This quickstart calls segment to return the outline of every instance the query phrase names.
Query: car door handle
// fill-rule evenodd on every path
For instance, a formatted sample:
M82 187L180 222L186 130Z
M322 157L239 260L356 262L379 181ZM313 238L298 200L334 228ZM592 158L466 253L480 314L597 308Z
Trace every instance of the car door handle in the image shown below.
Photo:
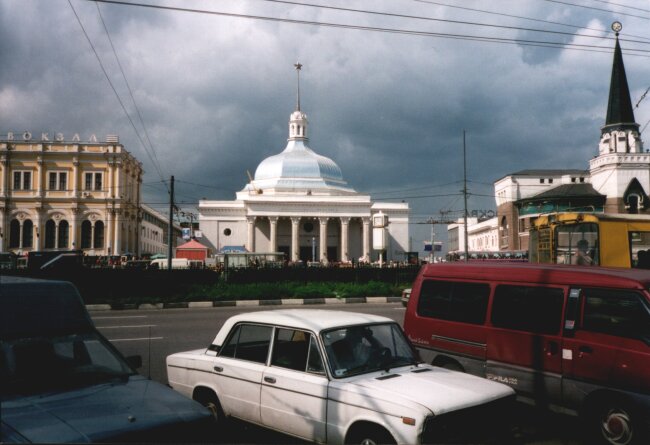
M276 383L276 379L273 377L264 377L264 381L268 383L274 384Z
M219 372L223 372L223 367L219 366L214 366L214 371Z

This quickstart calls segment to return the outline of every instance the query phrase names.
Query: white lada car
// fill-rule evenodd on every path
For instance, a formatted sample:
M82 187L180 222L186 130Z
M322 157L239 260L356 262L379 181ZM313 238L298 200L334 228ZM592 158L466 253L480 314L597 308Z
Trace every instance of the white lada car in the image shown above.
M325 310L292 309L254 312L234 316L228 319L209 348L173 354L167 357L168 382L174 389L208 406L216 417L231 416L297 437L319 443L399 443L410 444L448 441L470 433L474 434L473 442L485 440L484 431L492 430L507 421L506 413L514 399L514 391L508 386L473 376L420 363L400 326L389 318L365 314Z

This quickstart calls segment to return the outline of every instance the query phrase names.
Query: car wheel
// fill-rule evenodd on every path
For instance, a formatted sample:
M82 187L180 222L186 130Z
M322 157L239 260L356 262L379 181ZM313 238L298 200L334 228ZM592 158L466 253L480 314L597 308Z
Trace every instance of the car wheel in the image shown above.
M372 427L368 427L360 428L351 434L346 443L349 445L353 444L362 445L394 445L396 442L389 432L382 428L378 427Z
M205 390L203 391L199 391L194 397L196 401L200 403L207 408L211 412L214 419L215 423L220 422L224 420L225 416L217 396L209 390Z
M648 432L647 424L645 430L641 424L641 417L637 412L634 406L622 397L613 397L601 401L595 404L593 408L587 412L587 433L594 443L613 445L629 445L646 443Z

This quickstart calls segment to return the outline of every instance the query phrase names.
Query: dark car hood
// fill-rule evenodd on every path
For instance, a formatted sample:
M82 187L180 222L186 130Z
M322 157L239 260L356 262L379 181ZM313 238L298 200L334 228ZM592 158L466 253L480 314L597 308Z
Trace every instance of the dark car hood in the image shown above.
M155 433L168 434L178 425L209 419L209 412L197 402L190 400L167 387L139 376L132 376L125 382L107 383L61 393L33 396L3 401L1 407L2 422L21 434L25 438L33 442L44 443L100 442L129 441L138 437L148 438L148 441L159 441Z

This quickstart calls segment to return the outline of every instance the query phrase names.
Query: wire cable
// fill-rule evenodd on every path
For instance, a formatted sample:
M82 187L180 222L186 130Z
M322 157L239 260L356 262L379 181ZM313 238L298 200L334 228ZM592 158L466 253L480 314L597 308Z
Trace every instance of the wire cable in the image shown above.
M412 0L416 2L424 3L456 9L464 10L486 14L519 19L542 23L550 24L577 29L582 29L600 32L604 31L601 29L579 26L580 25L569 24L529 17L521 16L498 12L479 9L447 4L430 0ZM649 37L627 34L628 36L648 40L650 41Z
M593 10L610 13L611 14L615 14L619 15L632 17L646 20L650 20L650 17L641 16L633 14L621 12L614 11L607 9L577 4L565 1L557 0L542 0L551 3L563 4L564 5Z
M153 156L149 155L153 165L161 179L164 178L156 152L150 138L145 124L129 83L126 76L107 27L102 14L99 3L95 3L98 13L100 19L119 68L131 98L138 117ZM170 191L168 187L168 192Z
M227 17L296 24L368 31L428 37L433 37L462 40L484 42L541 47L592 52L599 52L611 54L612 49L608 47L591 45L545 41L540 41L523 39L507 38L445 33L440 33L402 29L376 27L335 23L282 18L245 14L229 13L225 12L167 6L156 5L115 0L86 0L125 6L135 6L170 11L194 13ZM628 56L650 57L650 50L634 49L626 49Z

